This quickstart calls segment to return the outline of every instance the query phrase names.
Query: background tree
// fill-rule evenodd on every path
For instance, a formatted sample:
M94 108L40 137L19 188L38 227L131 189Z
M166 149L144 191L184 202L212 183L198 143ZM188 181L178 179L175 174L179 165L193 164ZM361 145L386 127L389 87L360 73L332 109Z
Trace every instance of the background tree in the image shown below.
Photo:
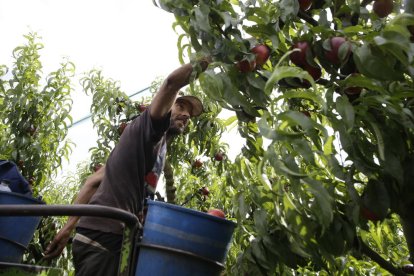
M43 80L42 64L40 58L40 51L43 47L40 37L35 33L25 34L26 44L15 48L13 52L14 64L10 70L4 65L0 66L0 158L13 161L17 164L22 174L28 181L32 188L36 198L41 198L46 204L64 202L57 200L65 197L56 197L56 192L52 195L51 183L61 165L64 158L68 158L72 148L72 143L66 139L68 127L73 121L69 113L71 111L73 91L72 83L75 67L70 61L64 60L56 71L49 73ZM48 241L56 232L60 224L59 219L52 218L43 219L24 259L28 263L38 263L42 258L42 253ZM59 195L65 195L71 190L67 186Z
M69 113L72 107L71 93L72 89L71 79L74 74L74 65L68 61L62 62L59 69L47 75L46 79L42 81L42 66L39 52L44 46L39 42L40 38L36 34L32 33L25 36L28 44L14 48L13 55L15 62L10 72L5 66L1 67L0 76L0 105L1 135L0 154L1 158L13 161L18 165L22 174L29 182L34 190L35 195L38 195L43 183L56 173L57 169L61 166L63 158L67 159L71 151L71 143L66 138L68 126L73 121Z

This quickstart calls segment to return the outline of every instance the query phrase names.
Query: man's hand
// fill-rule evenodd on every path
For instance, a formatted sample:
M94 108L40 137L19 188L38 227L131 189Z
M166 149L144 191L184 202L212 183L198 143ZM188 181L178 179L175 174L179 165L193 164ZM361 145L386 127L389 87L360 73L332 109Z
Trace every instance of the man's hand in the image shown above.
M44 259L49 260L47 259L52 259L60 255L67 244L69 240L72 231L62 228L58 233L50 244L49 244L44 252Z
M171 72L163 82L158 91L154 97L151 103L150 115L153 120L160 120L166 116L166 115L171 109L175 102L178 93L181 88L189 84L191 78L196 78L202 71L206 70L209 63L208 58L204 58L199 60L194 63L188 63L183 65Z
M70 238L71 233L75 228L79 218L78 216L70 216L67 222L64 226L58 233L50 244L49 244L44 252L44 259L51 259L56 257L60 255L67 244ZM87 178L78 195L74 202L76 204L87 204L98 188L105 174L105 164L102 168L97 171Z

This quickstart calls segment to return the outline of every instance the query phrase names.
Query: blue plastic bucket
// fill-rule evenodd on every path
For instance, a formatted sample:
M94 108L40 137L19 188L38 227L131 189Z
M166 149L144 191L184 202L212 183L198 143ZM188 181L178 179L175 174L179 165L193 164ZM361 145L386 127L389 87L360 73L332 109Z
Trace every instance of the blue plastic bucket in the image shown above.
M0 216L0 262L21 263L23 255L28 246L40 221L41 217L21 216L14 217L10 216ZM43 202L17 193L0 191L0 209L2 204L43 204Z
M201 212L179 206L157 201L149 201L149 207L144 227L142 240L140 244L136 275L219 275L223 267L223 264L230 245L232 235L236 224L228 220L217 217Z

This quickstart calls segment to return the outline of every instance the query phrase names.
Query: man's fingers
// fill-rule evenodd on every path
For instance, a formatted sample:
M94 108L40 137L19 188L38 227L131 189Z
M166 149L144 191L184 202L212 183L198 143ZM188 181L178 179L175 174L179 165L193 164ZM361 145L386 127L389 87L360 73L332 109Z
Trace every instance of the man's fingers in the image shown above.
M55 248L57 244L55 240L51 241L53 242L50 242L48 246L46 247L45 254L47 254Z
M60 255L60 254L62 250L59 249L61 248L55 247L56 248L45 251L44 256L43 258L47 260L50 259L54 258Z
M50 259L55 257L59 255L63 249L60 248L59 244L60 243L56 241L52 241L47 247L45 251L44 252L44 259Z

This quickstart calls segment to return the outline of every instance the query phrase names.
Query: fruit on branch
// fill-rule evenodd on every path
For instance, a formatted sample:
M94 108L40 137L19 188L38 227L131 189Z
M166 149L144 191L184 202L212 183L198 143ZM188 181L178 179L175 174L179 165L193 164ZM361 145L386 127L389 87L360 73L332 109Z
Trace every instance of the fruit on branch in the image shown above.
M344 93L347 95L353 96L361 94L362 90L362 88L360 87L348 87L344 89Z
M120 114L123 110L123 106L120 104L117 105L116 114Z
M290 88L309 88L311 87L311 83L307 80L298 78L299 77L291 77L283 79L282 79L278 81L278 85L281 87Z
M290 57L291 62L300 67L307 65L308 65L307 58L308 52L311 53L311 51L310 44L306 41L299 41L301 42L296 42L292 47L292 49L299 49L300 51L291 52Z
M147 105L143 104L139 104L138 107L138 111L141 113L145 111L147 109Z
M309 10L311 8L312 4L312 0L298 0L299 4L300 10L305 11Z
M401 268L404 273L410 274L414 274L414 265L412 264L407 264L403 266L401 267L403 268Z
M362 91L362 88L357 86L346 86L343 91L348 97L350 100L351 101L356 99L357 98L358 98ZM345 81L350 78L356 77L360 74L354 73L349 75L348 75Z
M375 0L373 6L373 10L376 15L381 18L383 18L389 15L393 10L393 0Z
M361 206L360 211L361 216L368 220L370 220L374 222L379 221L380 219L378 215L376 213L364 206Z
M354 73L358 73L358 69L356 67L355 63L353 59L353 55L352 52L351 52L346 62L340 69L340 73L347 76Z
M297 79L299 83L299 87L308 89L309 88L312 86L310 82L309 81L304 79L300 80L298 77Z
M158 180L158 175L153 171L151 171L147 173L144 178L145 182L149 185L155 188L157 184Z
M269 47L263 44L259 44L257 45L251 49L251 52L255 54L256 58L255 61L257 66L261 66L266 63L270 55L270 51Z
M241 73L245 73L252 72L256 67L256 62L255 60L251 61L247 60L248 59L244 59L237 62L236 66Z
M301 111L301 113L308 117L311 117L311 115L309 111L308 110L305 110Z
M319 79L322 75L322 72L320 67L319 66L315 67L310 65L306 65L302 68L305 70L310 74L315 81Z
M201 160L198 159L193 162L193 167L198 168L202 167L203 163Z
M94 172L96 172L102 168L103 166L103 165L99 163L95 163L97 164L94 164L93 169Z
M329 39L330 50L326 50L325 53L325 58L332 63L336 65L340 64L348 58L351 53L351 44L343 37L333 37ZM345 48L340 48L345 42L346 44L342 47L346 47ZM345 55L341 52L339 51L345 51Z
M222 161L224 156L225 155L221 152L217 152L214 157L216 161Z
M127 126L127 123L126 122L122 122L118 127L118 131L119 135L123 135L122 134Z
M32 177L28 179L28 183L32 188L35 183L35 179Z
M31 125L26 129L30 136L34 136L37 130L37 128L33 125Z
M202 195L207 196L208 196L210 192L208 188L207 187L203 187L199 189L199 191Z
M309 42L305 41L299 41L301 42L296 42L292 47L292 49L298 49L301 51L296 51L290 54L290 58L291 62L305 70L312 76L315 81L319 79L321 77L322 73L321 68L317 65L312 65L307 61L309 60L313 60L313 55ZM310 87L310 83L305 80L301 81L301 82L305 88L306 88Z
M209 214L214 216L219 217L224 219L225 218L225 214L222 210L218 209L211 209L209 210L208 210L207 214Z

